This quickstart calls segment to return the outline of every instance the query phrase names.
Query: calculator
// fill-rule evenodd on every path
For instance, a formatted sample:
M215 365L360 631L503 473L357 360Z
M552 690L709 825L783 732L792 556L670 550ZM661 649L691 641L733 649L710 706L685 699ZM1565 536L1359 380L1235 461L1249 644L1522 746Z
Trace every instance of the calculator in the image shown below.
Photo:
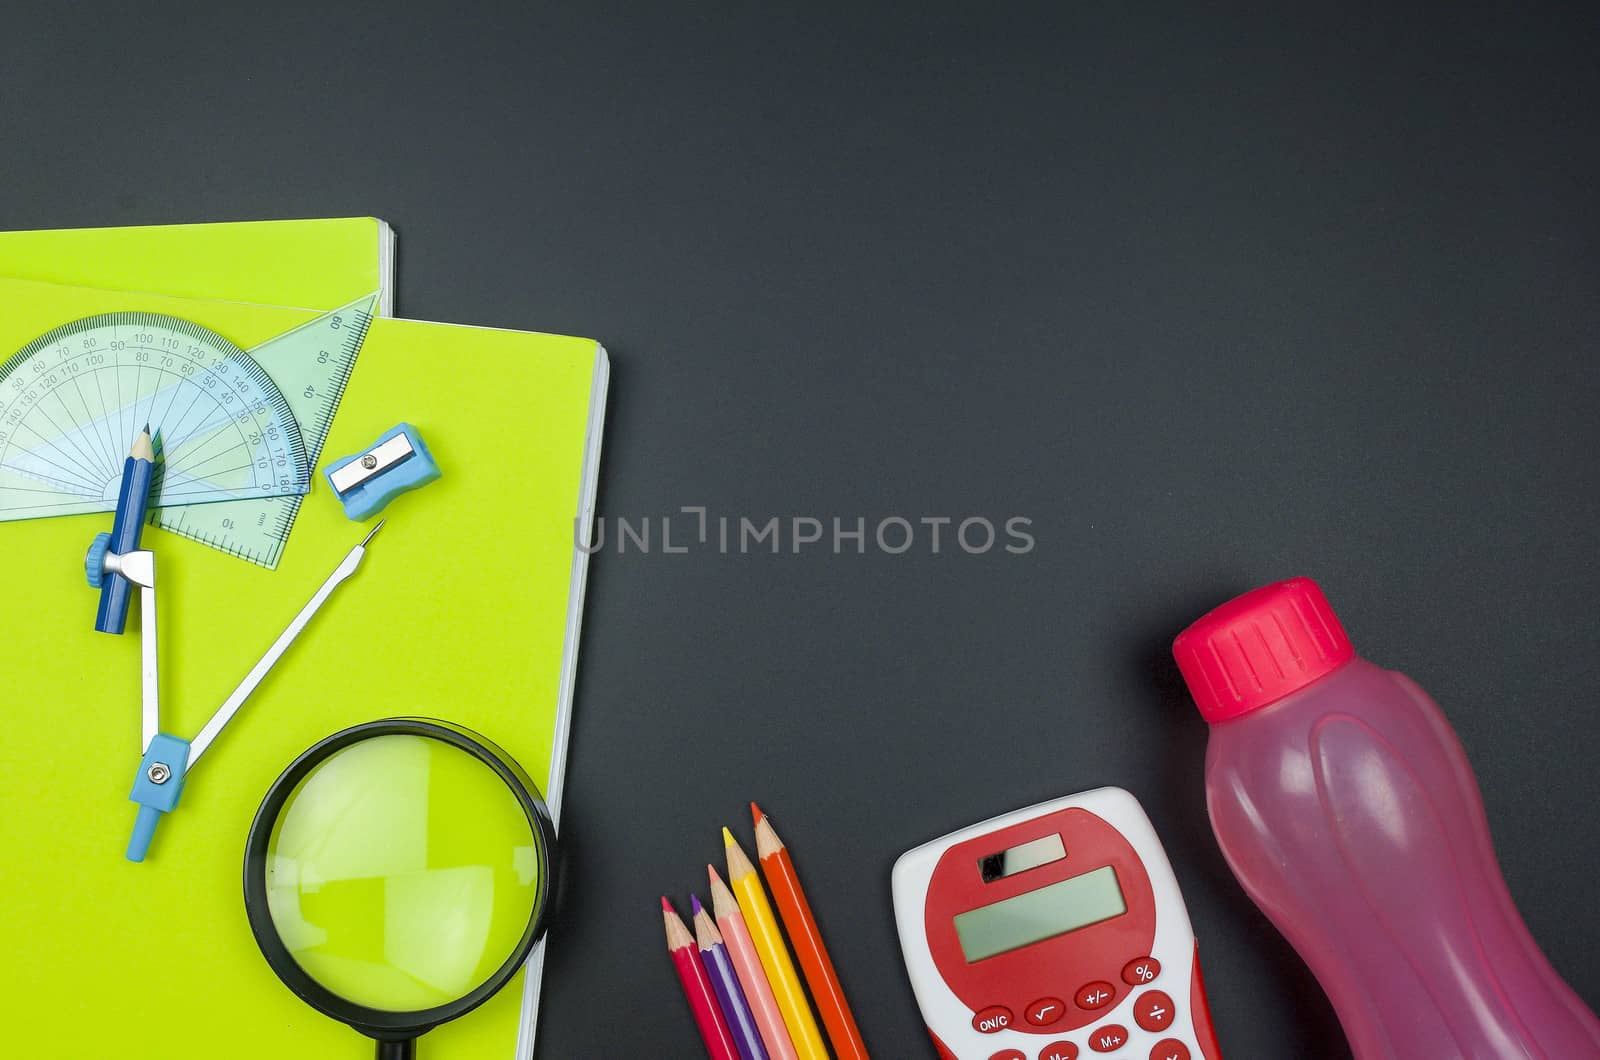
M1125 789L1105 787L1018 810L960 830L903 854L893 869L892 888L898 934L907 971L927 1028L942 1060L1180 1060L1220 1060L1201 979L1195 936L1170 863L1141 805Z

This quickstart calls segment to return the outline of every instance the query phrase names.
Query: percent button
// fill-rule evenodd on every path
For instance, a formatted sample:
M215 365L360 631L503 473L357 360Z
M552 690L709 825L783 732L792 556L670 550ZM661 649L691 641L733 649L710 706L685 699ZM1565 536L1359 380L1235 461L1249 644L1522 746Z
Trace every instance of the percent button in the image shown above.
M1160 973L1161 965L1154 957L1146 956L1128 962L1124 967L1121 974L1123 981L1129 985L1136 986L1146 985L1153 981Z

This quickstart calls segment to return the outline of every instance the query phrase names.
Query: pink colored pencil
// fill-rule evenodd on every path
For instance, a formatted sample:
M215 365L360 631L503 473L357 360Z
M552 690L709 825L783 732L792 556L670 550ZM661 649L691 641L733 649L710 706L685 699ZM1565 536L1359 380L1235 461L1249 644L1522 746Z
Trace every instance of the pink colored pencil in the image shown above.
M798 1056L736 900L713 866L707 865L713 910L727 950L771 1060L799 1060Z
M694 940L688 929L667 898L663 896L662 905L669 951L710 1060L740 1060L729 1026L721 1011L711 983L696 951Z

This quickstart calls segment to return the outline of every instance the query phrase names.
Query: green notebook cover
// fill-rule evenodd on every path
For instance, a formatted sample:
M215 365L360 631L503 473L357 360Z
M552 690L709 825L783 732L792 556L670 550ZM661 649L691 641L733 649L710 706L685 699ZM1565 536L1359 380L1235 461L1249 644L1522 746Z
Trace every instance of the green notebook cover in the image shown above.
M184 1035L151 1035L174 1060L342 1055L364 1048L351 1032L302 1005L272 974L248 934L239 886L244 837L256 805L277 772L313 741L348 724L396 714L434 714L478 728L517 757L559 815L587 555L573 546L574 526L592 519L609 364L603 347L586 339L385 319L374 322L330 435L324 460L359 450L401 418L419 426L445 477L396 503L362 570L293 649L219 740L144 866L120 856L135 808L126 795L138 757L138 623L122 639L93 634L94 593L83 583L81 552L108 517L79 516L0 526L0 548L22 561L0 623L12 659L34 661L9 668L3 683L18 711L0 765L34 777L43 796L24 811L0 816L0 843L17 854L1 872L13 931L16 1004L32 1013L19 1042L32 1058L107 1056L124 1051L133 1029L177 1013ZM0 280L0 307L28 305L28 324L132 308L194 319L245 345L315 314L259 303L267 296L322 310L386 283L381 221L355 220L0 234L0 273L56 281L56 285ZM301 514L293 548L277 572L266 572L159 530L146 535L161 570L162 727L190 737L360 534L319 479ZM539 986L537 973L520 978L467 1018L429 1033L424 1048L439 1058L531 1057ZM315 283L275 264L274 254L315 260L323 238L334 244ZM163 285L211 294L233 302L181 300L142 292ZM510 550L527 563L511 593L499 555ZM474 372L440 371L441 349L476 366ZM503 459L506 425L517 424L520 460ZM58 284L89 279L122 291L84 290ZM542 945L528 967L542 969Z
M383 291L378 315L391 316L395 242L391 227L374 217L0 232L0 276L109 289L146 291L191 298L247 301L273 305L333 309L374 291Z

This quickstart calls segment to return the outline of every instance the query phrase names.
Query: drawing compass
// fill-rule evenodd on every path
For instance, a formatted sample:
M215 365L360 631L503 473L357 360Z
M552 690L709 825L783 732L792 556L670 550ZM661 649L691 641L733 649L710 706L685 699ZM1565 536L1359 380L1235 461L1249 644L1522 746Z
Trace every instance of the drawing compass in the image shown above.
M141 759L129 799L140 805L126 854L129 861L143 861L161 817L177 806L189 772L338 586L357 571L370 541L384 525L381 521L344 558L191 741L160 730L155 559L152 550L140 548L118 554L111 551L111 534L98 534L85 559L89 584L98 590L111 575L120 576L139 589L141 625Z

